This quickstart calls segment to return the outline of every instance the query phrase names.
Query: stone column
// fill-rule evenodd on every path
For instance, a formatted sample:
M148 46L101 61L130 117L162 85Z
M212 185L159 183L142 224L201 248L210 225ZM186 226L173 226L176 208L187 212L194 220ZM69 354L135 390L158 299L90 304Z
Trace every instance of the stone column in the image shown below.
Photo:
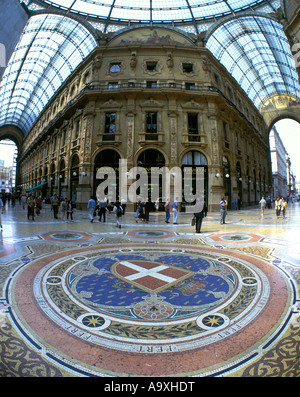
M208 192L209 196L208 211L218 211L221 197L224 193L223 180L222 176L223 174L221 163L221 156L219 152L220 140L220 134L218 128L217 116L215 112L209 115L211 134L211 143L210 141L211 149L211 156L212 162L208 169Z
M81 157L82 161L79 167L79 183L77 191L77 204L84 209L88 202L92 193L93 179L93 165L91 164L92 148L92 138L93 130L94 114L86 114L83 119L83 123L81 141Z

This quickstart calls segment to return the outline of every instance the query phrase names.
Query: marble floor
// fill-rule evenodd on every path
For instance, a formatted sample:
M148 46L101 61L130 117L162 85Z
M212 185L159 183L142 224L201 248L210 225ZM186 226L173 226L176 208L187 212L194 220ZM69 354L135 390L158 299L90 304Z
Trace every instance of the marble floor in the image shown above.
M50 207L46 205L34 221L28 220L26 211L18 203L15 208L7 207L3 215L0 247L0 377L7 377L229 377L300 377L300 371L300 203L289 204L286 219L277 218L273 209L266 210L262 217L259 209L246 209L228 212L225 225L220 225L218 213L209 213L202 226L201 234L196 234L189 214L179 214L178 225L165 224L163 213L151 213L149 223L136 224L133 212L122 217L122 227L117 229L113 215L108 215L106 223L89 220L87 211L75 211L73 221L55 220Z

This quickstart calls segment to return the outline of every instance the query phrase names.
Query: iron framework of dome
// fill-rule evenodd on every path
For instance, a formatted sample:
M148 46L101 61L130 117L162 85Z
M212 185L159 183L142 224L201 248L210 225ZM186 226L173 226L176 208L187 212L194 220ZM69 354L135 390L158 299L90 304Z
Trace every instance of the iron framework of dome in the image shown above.
M245 91L258 109L268 97L277 93L291 95L300 99L300 90L297 72L289 44L278 15L284 14L282 2L277 0L167 0L163 2L156 0L19 0L29 14L28 21L5 70L0 85L0 127L8 124L17 126L26 134L48 102L66 79L97 45L97 32L115 34L118 30L134 26L169 26L195 38L201 36L205 45L227 69Z

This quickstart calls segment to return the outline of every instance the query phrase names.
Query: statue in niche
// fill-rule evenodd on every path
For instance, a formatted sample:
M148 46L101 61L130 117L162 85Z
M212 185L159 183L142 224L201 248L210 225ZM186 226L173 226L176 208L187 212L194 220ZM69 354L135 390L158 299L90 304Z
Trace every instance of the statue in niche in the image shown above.
M135 68L137 64L137 60L136 53L134 52L131 53L130 64L131 68Z
M171 53L168 53L167 58L167 65L170 70L173 66L174 62L173 63L173 58Z
M102 57L100 56L96 56L94 59L92 66L92 75L93 80L98 80L99 76L99 70L102 64Z

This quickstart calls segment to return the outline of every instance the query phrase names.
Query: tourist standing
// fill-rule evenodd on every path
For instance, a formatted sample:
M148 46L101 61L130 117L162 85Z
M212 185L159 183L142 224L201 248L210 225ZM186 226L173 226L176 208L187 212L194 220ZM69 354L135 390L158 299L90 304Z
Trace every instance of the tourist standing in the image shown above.
M116 222L116 226L120 228L121 228L121 226L120 219L123 213L122 207L121 206L119 202L115 202L113 209L114 215L115 213Z
M107 199L103 199L98 202L98 208L99 222L103 219L104 224L106 220L107 204Z
M89 213L90 221L92 224L95 216L96 206L96 202L93 196L91 196L89 201L88 204L87 208Z
M170 202L168 198L164 205L166 215L165 218L165 223L169 223L170 213Z
M282 201L281 209L282 213L283 219L285 219L286 209L287 211L288 205L287 201L283 198Z
M225 224L226 217L227 213L227 204L228 206L226 199L225 201L225 197L222 197L221 201L220 202L220 224Z
M67 220L68 220L70 216L71 221L73 221L73 205L72 200L69 200L67 203Z
M27 215L28 221L30 217L31 217L34 222L34 215L35 203L35 199L33 194L32 194L28 197L27 202L27 208L28 210Z
M62 215L62 219L66 221L67 219L67 202L65 198L62 198L60 206L61 208Z
M54 195L51 201L51 207L53 211L54 217L54 219L58 219L59 202L59 200L56 193L55 195L54 193Z
M194 208L195 227L196 233L201 233L201 229L203 218L207 216L207 208L204 202L199 199L198 198Z
M281 208L280 198L278 196L275 201L275 206L276 216L278 217L280 216Z
M259 203L261 210L261 215L264 215L264 210L266 207L266 201L264 197L262 197L262 198L259 202Z
M178 203L177 199L178 201L177 197L173 202L172 204L173 220L173 224L177 224L178 216Z
M140 200L139 202L138 211L138 218L136 219L136 223L138 223L138 219L143 219L141 220L145 222L146 218L146 209L144 200Z

